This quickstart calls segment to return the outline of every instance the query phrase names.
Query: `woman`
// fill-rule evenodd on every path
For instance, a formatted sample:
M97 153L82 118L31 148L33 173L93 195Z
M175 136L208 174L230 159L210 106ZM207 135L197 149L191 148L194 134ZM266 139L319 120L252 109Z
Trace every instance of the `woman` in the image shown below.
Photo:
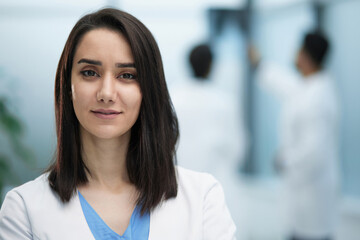
M55 107L58 145L55 162L46 173L34 180L14 189L7 194L0 213L0 239L52 239L151 239L155 240L184 239L234 239L235 227L225 204L222 188L214 178L207 174L197 173L174 166L175 146L178 136L178 126L166 86L160 54L156 42L146 27L134 17L124 12L113 9L104 9L85 16L78 21L70 34L59 62L55 85Z

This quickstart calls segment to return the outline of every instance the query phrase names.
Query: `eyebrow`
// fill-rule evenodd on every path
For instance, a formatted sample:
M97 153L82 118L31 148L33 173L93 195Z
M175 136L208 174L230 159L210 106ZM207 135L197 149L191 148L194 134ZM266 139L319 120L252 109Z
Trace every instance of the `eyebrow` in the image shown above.
M99 61L88 59L80 59L78 62L78 64L85 63L95 65L101 66L103 64Z
M100 61L88 59L83 58L78 61L78 64L85 63L89 64L94 65L102 66L102 62ZM135 64L133 63L116 63L115 66L119 68L135 68Z
M133 63L116 63L115 66L119 68L135 68L135 64Z

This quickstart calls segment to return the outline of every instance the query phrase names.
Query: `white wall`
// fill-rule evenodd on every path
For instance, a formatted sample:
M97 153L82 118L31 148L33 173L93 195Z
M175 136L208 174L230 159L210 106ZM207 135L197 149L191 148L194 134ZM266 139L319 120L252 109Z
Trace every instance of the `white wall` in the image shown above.
M360 140L360 108L358 102L360 90L360 70L359 66L360 60L360 47L359 43L360 35L360 28L357 26L360 21L360 1L335 1L326 9L325 16L325 27L332 42L332 52L329 63L329 70L334 74L338 86L342 112L341 121L341 163L343 171L343 184L345 193L352 195L360 196L360 188L358 183L360 182L360 150L359 146Z

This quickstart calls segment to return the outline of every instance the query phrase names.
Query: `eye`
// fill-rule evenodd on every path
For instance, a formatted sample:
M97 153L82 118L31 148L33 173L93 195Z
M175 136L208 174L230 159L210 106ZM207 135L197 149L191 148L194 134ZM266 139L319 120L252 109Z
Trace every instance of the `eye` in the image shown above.
M129 73L126 73L119 75L119 78L130 79L136 79L136 76L133 74Z
M92 77L99 76L95 71L89 70L85 70L80 72L83 76L88 77Z

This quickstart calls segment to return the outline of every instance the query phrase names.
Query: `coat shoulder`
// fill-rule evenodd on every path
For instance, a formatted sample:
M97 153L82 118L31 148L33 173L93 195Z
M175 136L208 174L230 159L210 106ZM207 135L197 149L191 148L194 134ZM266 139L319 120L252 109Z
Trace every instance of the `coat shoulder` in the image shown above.
M199 172L188 169L178 166L177 165L177 170L178 182L180 191L184 191L186 192L191 191L195 191L199 195L203 195L207 193L210 189L219 184L219 183L211 174L203 172Z
M32 195L34 195L35 191L37 194L38 192L51 191L48 180L48 174L46 173L39 176L35 179L27 182L11 190L10 192L15 192L21 196Z
M185 239L234 239L235 230L236 228L232 220L224 200L224 195L220 184L211 174L194 171L177 166L178 193L176 198L166 200L151 214L150 233L149 240L158 239L172 239L176 240ZM177 232L175 237L173 232Z

